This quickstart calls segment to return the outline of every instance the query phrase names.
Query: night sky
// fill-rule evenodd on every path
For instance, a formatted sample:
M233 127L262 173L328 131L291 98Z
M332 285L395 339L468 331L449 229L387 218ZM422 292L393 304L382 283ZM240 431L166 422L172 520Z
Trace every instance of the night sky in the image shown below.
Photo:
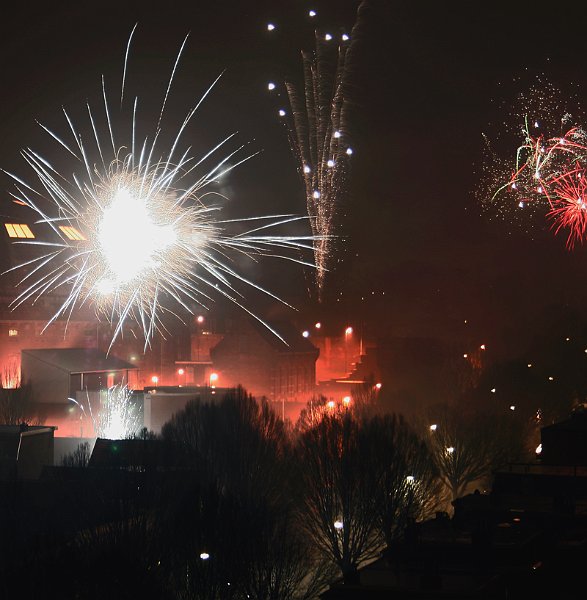
M246 269L249 274L300 308L299 320L318 318L336 328L346 321L360 324L366 333L396 336L420 336L487 344L502 356L516 354L543 325L570 311L583 311L587 297L587 250L566 251L564 236L555 237L547 228L526 232L483 215L475 195L483 144L481 132L498 135L505 103L512 102L526 80L542 73L563 90L571 86L587 99L587 74L580 2L567 3L565 10L541 11L525 3L427 2L370 1L362 14L362 36L356 47L356 83L351 126L354 150L352 175L341 235L346 237L343 265L332 275L326 304L320 308L308 302L303 274L293 266L273 263ZM28 176L18 151L28 145L48 156L58 148L35 124L36 119L63 133L62 104L79 116L86 98L98 105L101 73L113 90L119 86L126 40L135 22L139 24L129 63L128 89L142 100L146 115L156 115L178 47L187 31L191 33L170 100L168 115L181 115L219 73L226 71L194 122L194 149L203 151L231 131L253 151L263 151L222 181L218 190L227 195L226 214L234 217L287 211L304 214L303 189L277 111L284 102L266 91L266 83L301 74L299 49L311 49L314 24L326 31L351 30L359 2L282 2L168 2L147 9L142 2L60 4L37 9L14 5L3 16L0 34L0 140L0 167ZM4 193L0 213L13 214L8 194ZM319 13L316 21L306 17L310 7ZM278 28L270 35L265 28L269 20ZM10 189L10 180L4 175L1 188ZM56 162L67 159L59 150Z

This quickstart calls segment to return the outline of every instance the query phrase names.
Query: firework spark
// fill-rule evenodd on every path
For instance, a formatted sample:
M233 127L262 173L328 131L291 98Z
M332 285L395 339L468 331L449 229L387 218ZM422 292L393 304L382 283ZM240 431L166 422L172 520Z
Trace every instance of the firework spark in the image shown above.
M343 42L336 48L331 42L331 38L316 33L315 52L302 52L304 80L303 88L299 89L294 83L287 82L286 87L293 119L288 123L290 143L298 165L298 170L304 182L307 208L314 236L315 283L319 299L322 293L326 274L332 258L331 247L336 226L337 211L345 196L349 161L352 150L348 145L347 120L345 100L345 79L348 75L347 56L350 44Z
M133 398L133 392L125 385L115 385L100 393L100 405L98 411L93 410L89 395L86 401L87 407L73 398L68 398L79 406L85 416L90 418L96 437L110 439L124 439L138 433L143 425L142 411L140 406L136 404Z
M178 65L187 40L186 36L175 60L154 130L144 135L137 128L138 97L129 106L129 140L114 130L110 100L103 77L99 112L87 104L87 123L80 129L64 109L71 142L41 124L42 129L74 160L73 175L68 179L47 159L28 147L21 154L36 175L36 184L30 184L9 172L15 183L14 200L31 208L58 237L57 242L27 241L42 250L39 256L14 268L28 270L19 284L22 290L13 303L14 307L56 290L66 290L66 298L47 325L59 318L70 318L74 310L85 304L94 305L98 317L109 319L114 329L111 347L127 321L138 322L144 335L145 349L155 332L164 330L162 314L184 310L192 312L195 305L207 308L216 293L226 297L256 318L246 306L240 285L250 286L286 304L276 296L239 273L234 265L234 253L241 253L253 259L268 255L312 266L299 258L300 250L312 251L319 237L311 236L272 235L266 231L302 218L290 214L221 221L218 216L219 206L207 203L208 186L253 155L243 155L244 144L213 162L214 156L232 139L234 134L222 140L202 157L195 158L182 139L199 107L219 78L187 112L168 146L162 140L165 109ZM120 97L121 114L125 114L125 80L133 29L126 49ZM245 232L231 233L230 229L236 223L249 228Z

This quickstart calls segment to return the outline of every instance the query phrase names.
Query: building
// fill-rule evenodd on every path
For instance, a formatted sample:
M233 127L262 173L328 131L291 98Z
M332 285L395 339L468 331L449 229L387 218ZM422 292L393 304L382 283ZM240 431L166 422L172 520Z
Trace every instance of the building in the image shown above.
M117 384L126 385L131 383L136 371L135 366L113 356L108 356L100 350L84 348L53 349L28 349L22 351L22 377L30 384L37 417L44 422L49 422L58 426L61 436L70 435L84 437L84 427L86 436L91 427L86 414L78 409L87 402L97 402L95 395L101 390ZM77 400L78 407L70 399Z
M223 387L231 387L240 384L251 394L258 397L265 396L270 402L279 403L282 407L287 403L305 403L316 392L316 361L320 351L291 324L283 322L269 324L275 333L257 321L240 319L226 333L223 338L210 352L214 366L218 370L219 382Z
M54 433L57 428L53 426L49 427L43 426L30 426L23 425L0 425L0 481L7 481L24 479L31 480L39 478L44 466L53 466L54 448Z
M583 406L579 406L566 420L541 428L541 445L540 462L545 465L576 465L587 466L587 409Z

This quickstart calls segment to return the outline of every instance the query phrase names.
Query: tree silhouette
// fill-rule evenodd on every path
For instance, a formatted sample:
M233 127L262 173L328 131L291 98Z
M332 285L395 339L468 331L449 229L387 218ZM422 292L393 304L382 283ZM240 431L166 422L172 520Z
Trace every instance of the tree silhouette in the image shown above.
M379 480L373 464L375 447L368 438L368 433L349 411L340 415L325 415L319 423L300 437L298 444L298 457L301 481L303 485L303 524L306 534L322 552L337 564L346 583L356 581L358 567L363 561L376 557L383 547L383 540L378 522L379 495L377 491Z

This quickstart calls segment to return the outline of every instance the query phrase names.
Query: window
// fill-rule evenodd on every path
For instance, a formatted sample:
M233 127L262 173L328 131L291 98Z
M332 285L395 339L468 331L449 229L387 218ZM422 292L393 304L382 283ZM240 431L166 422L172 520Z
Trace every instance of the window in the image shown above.
M59 226L59 228L65 235L69 240L82 241L86 239L75 227L69 226Z
M17 224L5 223L5 227L7 231L10 238L23 238L32 239L36 237L34 235L27 224Z
M8 331L8 335L11 337L17 336L18 334L18 330L16 329L9 329Z

